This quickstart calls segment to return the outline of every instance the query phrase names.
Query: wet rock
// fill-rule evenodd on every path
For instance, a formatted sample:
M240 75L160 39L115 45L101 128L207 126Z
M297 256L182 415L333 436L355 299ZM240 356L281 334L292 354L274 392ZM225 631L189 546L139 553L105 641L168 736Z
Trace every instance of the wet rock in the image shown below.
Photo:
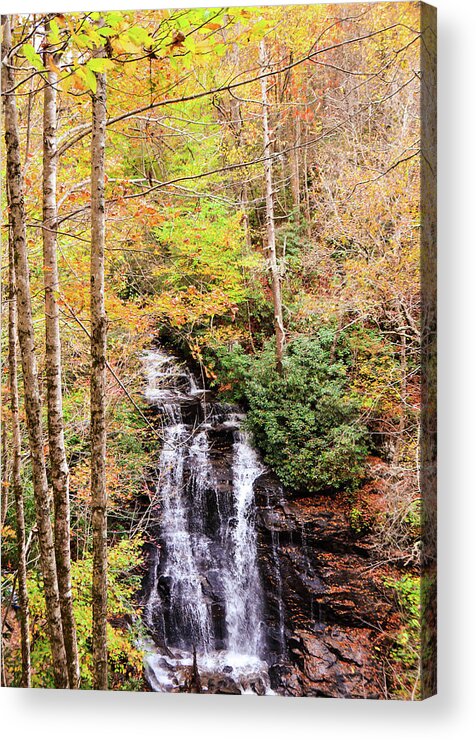
M255 482L259 557L266 599L266 624L270 681L272 689L283 695L367 698L384 698L385 684L379 653L375 650L392 615L392 607L382 593L381 575L371 560L371 547L365 537L356 537L350 526L350 503L344 494L307 497L289 496L271 474L267 473Z
M282 695L299 697L304 695L302 683L300 679L300 673L292 663L275 663L269 667L269 672L271 687L277 693Z
M241 690L237 683L228 675L216 675L218 676L213 676L208 679L208 693L215 694L241 695Z
M256 694L263 697L266 693L266 687L262 678L261 677L257 677L250 680L249 685L251 690Z

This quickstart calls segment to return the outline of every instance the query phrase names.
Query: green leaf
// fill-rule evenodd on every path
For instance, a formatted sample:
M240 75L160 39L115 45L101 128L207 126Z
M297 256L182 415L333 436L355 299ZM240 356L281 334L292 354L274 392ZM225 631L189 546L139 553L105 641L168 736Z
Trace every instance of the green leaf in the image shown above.
M38 70L44 71L44 66L42 60L40 56L36 51L34 47L30 44L24 44L22 48L22 52L27 60L34 67Z
M123 19L123 14L120 12L116 11L112 11L106 14L106 18L107 24L113 28L115 28L120 24Z
M109 37L115 35L116 31L112 28L108 26L104 26L104 27L97 29L97 32L100 36L105 37Z
M97 79L95 74L92 70L87 67L85 69L85 81L87 85L91 90L94 93L96 93L97 87Z
M48 36L48 40L53 44L58 44L60 41L60 30L57 22L54 19L50 21L50 32Z
M195 52L196 46L197 45L195 40L191 34L190 36L186 37L183 43L184 48L193 53Z
M148 33L147 30L138 26L134 26L127 31L128 35L131 40L134 43L138 45L149 44L153 43L153 39L151 37Z
M83 33L76 35L76 39L79 47L85 46L90 49L94 48L94 43L92 39L87 35Z
M182 30L189 27L190 25L190 20L186 16L190 14L185 14L182 16L178 16L178 17L174 19L174 24L181 30Z
M104 73L106 70L114 68L114 63L112 60L105 58L93 58L87 61L86 67L93 72Z
M78 77L82 80L86 87L90 89L94 94L97 89L97 79L95 73L91 70L86 67L87 66L83 66L76 69L74 73Z

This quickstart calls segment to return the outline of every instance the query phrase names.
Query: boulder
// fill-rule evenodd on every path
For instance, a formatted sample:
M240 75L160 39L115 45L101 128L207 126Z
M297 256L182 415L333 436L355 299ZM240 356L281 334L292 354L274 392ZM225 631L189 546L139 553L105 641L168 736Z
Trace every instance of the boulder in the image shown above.
M237 683L228 675L218 674L219 675L212 676L208 678L208 693L214 694L237 695L241 695L241 690Z

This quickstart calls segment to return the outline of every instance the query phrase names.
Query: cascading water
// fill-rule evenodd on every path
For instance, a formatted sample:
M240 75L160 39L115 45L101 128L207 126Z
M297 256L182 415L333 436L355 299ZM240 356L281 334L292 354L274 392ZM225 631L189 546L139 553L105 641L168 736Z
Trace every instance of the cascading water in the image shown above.
M158 463L156 489L151 508L156 545L151 551L144 617L156 645L148 656L146 670L150 685L157 691L186 690L195 650L203 689L231 681L241 691L270 692L264 652L262 629L263 596L258 568L253 483L265 470L246 433L240 428L241 416L234 407L209 401L207 391L200 387L193 375L173 357L160 350L152 350L143 355L147 382L145 395L150 405L158 410L162 418L163 442Z
M224 589L226 604L226 618L229 648L237 652L247 652L253 654L259 654L261 643L261 589L256 559L256 533L253 521L253 483L262 471L262 467L244 432L238 430L233 452L233 489L235 496L235 512L234 525L231 529L229 547L230 551L228 566L224 573Z
M185 425L173 423L165 429L165 438L160 459L158 488L162 504L161 522L166 555L163 576L170 583L169 596L169 604L171 632L179 645L184 646L185 639L188 635L196 644L206 651L211 647L210 619L200 577L197 547L193 540L194 536L190 529L189 517L184 499L183 482L188 433Z

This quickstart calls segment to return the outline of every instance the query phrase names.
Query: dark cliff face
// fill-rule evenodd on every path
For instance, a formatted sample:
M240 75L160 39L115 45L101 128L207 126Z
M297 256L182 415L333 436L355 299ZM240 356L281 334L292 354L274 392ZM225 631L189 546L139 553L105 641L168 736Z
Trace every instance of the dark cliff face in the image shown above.
M362 698L385 698L386 693L381 654L389 621L394 617L393 608L382 590L378 569L372 560L370 543L363 537L357 537L350 524L350 505L345 494L292 497L284 491L274 476L268 474L260 477L255 484L259 558L265 594L271 685L279 693L287 695Z

